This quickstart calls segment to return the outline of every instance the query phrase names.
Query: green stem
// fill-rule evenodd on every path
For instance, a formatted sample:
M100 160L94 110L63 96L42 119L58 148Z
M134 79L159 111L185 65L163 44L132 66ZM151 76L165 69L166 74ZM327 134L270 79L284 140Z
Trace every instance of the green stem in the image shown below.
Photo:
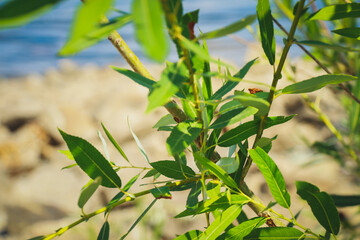
M269 102L269 112L275 95L276 87L278 82L282 77L281 73L290 48L293 43L295 32L301 16L302 11L304 6L305 0L300 0L290 31L285 45L277 68L274 74L272 83L268 97L267 101ZM265 116L261 116L258 131L254 141L253 148L255 147L257 142L262 136L265 126L266 120L268 116L268 112ZM252 164L252 160L250 156L249 156L244 167L241 178L241 183L243 183L244 179L248 172Z

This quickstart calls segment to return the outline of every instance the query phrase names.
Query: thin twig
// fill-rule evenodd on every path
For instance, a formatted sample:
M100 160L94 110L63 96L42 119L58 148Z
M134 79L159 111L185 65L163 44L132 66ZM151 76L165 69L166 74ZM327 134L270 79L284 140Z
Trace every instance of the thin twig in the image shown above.
M294 43L301 49L311 58L317 63L319 67L323 69L327 74L332 74L332 72L325 66L313 55L303 46L297 42ZM360 104L360 99L359 99L343 84L341 83L337 85L344 90L350 97L358 103ZM287 35L289 34L283 26L274 18L272 18L274 23Z

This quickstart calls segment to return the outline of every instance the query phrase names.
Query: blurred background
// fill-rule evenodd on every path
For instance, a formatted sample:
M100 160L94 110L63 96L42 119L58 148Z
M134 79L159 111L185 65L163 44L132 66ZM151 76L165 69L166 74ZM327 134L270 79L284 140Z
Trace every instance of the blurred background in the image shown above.
M0 30L0 238L5 240L22 239L50 233L77 220L81 214L77 201L81 189L88 181L88 177L77 168L61 169L73 163L57 151L67 149L56 128L88 140L104 153L104 149L97 132L102 121L113 135L135 166L147 166L130 133L127 120L139 138L151 161L169 159L165 146L167 134L151 128L166 112L163 108L148 114L144 113L147 103L147 90L112 70L107 65L129 67L109 41L105 40L73 57L60 58L55 55L66 41L74 12L80 1L66 0L56 6L54 10L20 28ZM321 190L338 194L359 194L358 179L332 158L311 148L312 143L329 139L332 135L315 113L305 106L300 96L288 96L275 101L271 115L281 115L300 114L291 121L280 127L274 127L264 133L268 137L277 136L271 155L283 173L291 194L295 213L301 210L300 222L316 231L322 232L321 226L316 225L311 212L296 195L295 180L306 180L318 186ZM172 200L160 200L126 239L170 239L196 226L202 230L206 217L174 219L175 215L184 210L187 193L174 193ZM245 79L270 84L272 79L272 71L263 55L260 44L250 31L244 30L230 36L207 41L211 55L231 63L239 68L246 62L258 56L259 61L249 72ZM184 12L201 8L199 22L195 27L205 32L219 28L255 13L257 1L183 0ZM114 210L109 216L111 239L117 239L124 234L151 201L151 197L145 197ZM293 46L286 71L296 80L302 80L323 74L313 63L304 59L299 49ZM337 92L324 89L311 95L311 99L321 97L321 107L340 128L347 117L347 113L340 101L330 100L336 98ZM104 220L102 214L63 234L60 239L95 239ZM146 58L134 38L133 27L129 24L118 31L130 47L155 77L159 77L163 67ZM263 177L256 168L252 168L247 180L255 193L267 204L272 198ZM357 208L343 208L341 213L349 233L344 233L345 239L354 239L359 222ZM85 212L91 212L107 204L115 194L116 190L100 189L85 207ZM108 142L111 160L120 165L128 165ZM140 171L126 169L119 172L124 183ZM118 1L116 8L129 12L131 0ZM240 83L239 90L252 87L267 88L248 83ZM177 61L174 47L168 57L168 61ZM151 185L135 186L133 192L148 189ZM291 24L283 18L281 22L287 29ZM214 84L221 87L222 81L214 78ZM284 77L278 87L289 84ZM249 217L253 216L249 208L243 207ZM294 65L297 72L292 72ZM279 41L281 47L282 36Z

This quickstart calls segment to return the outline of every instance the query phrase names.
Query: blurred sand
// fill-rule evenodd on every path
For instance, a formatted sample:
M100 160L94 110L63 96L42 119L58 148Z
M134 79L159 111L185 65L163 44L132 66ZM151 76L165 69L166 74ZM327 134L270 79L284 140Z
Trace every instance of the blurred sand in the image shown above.
M79 68L72 63L64 61L59 70L50 70L43 76L31 75L15 79L1 79L0 84L0 183L0 239L22 239L50 233L76 220L81 213L77 206L77 200L81 187L88 182L88 177L77 168L61 170L61 168L73 163L56 150L66 149L57 127L70 134L82 137L92 143L102 151L103 147L97 135L102 121L122 147L135 166L147 166L134 141L127 126L127 118L143 145L151 161L170 159L165 148L167 133L155 131L152 127L160 117L166 114L165 109L158 109L150 114L145 114L147 99L147 90L109 68L100 69L95 66ZM288 123L267 130L264 136L271 137L278 134L271 155L281 169L289 188L292 197L294 214L302 208L300 222L316 231L324 232L318 225L314 225L310 209L297 197L294 180L306 180L318 186L321 190L339 194L357 194L360 189L339 167L337 163L322 155L316 154L307 148L302 139L304 137L312 141L325 139L331 135L312 112L304 108L298 96L284 96L275 100L271 115L280 115L301 114ZM176 219L171 218L183 210L187 192L175 193L172 200L160 200L145 218L145 221L133 230L127 239L156 239L161 237L152 234L157 231L163 233L163 239L172 239L176 235L195 228L202 229L205 220L203 217ZM111 239L119 238L131 225L151 201L151 197L145 197L123 209L114 211L110 216ZM65 233L60 239L95 239L103 221L103 214L76 228ZM255 192L266 204L272 199L263 178L254 166L246 180ZM335 97L329 90L324 89L315 93L324 99L321 105L335 122L347 117L338 104L327 100ZM245 79L270 84L272 69L267 66L264 59L250 70ZM101 189L84 209L91 212L103 206L116 194L115 190ZM300 61L295 64L298 68L298 80L309 78L316 75L313 65ZM121 165L128 165L108 142L111 160ZM126 169L119 172L124 184L139 171ZM153 65L148 67L154 76L159 76L162 67ZM352 221L359 221L350 215L355 210L350 208L341 210ZM238 89L252 87L267 88L249 83L240 83ZM132 187L132 192L150 188L150 186ZM303 167L304 163L315 161L311 166ZM289 83L284 79L280 83L280 87ZM217 86L221 85L221 80L214 80ZM248 208L244 208L246 212L252 215ZM288 214L277 206L277 210ZM251 53L246 58L252 59Z

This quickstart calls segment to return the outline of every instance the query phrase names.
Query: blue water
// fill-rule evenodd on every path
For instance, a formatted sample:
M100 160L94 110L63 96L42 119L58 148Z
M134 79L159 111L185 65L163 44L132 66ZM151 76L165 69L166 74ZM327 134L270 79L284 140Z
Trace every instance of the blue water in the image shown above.
M66 41L71 22L76 8L80 4L80 0L66 0L55 7L55 9L23 27L12 29L0 30L0 77L10 77L19 76L31 73L43 73L49 68L57 68L61 58L56 56L57 51L61 48ZM224 26L240 19L250 14L255 14L257 0L238 1L240 0L183 0L184 12L201 9L198 26L203 33ZM125 62L107 39L74 56L68 58L80 65L92 63L102 66L112 64L122 65L126 63ZM214 40L208 40L208 44L211 54L217 57L224 58L239 64L243 61L242 56L245 50L243 45L228 37ZM133 30L133 26L129 24L118 31L138 57L145 62L151 61L143 55L140 47L134 39ZM116 7L124 11L129 11L131 2L130 0L119 0ZM235 34L248 40L253 39L247 29ZM176 60L176 54L173 48L168 59L171 60Z

